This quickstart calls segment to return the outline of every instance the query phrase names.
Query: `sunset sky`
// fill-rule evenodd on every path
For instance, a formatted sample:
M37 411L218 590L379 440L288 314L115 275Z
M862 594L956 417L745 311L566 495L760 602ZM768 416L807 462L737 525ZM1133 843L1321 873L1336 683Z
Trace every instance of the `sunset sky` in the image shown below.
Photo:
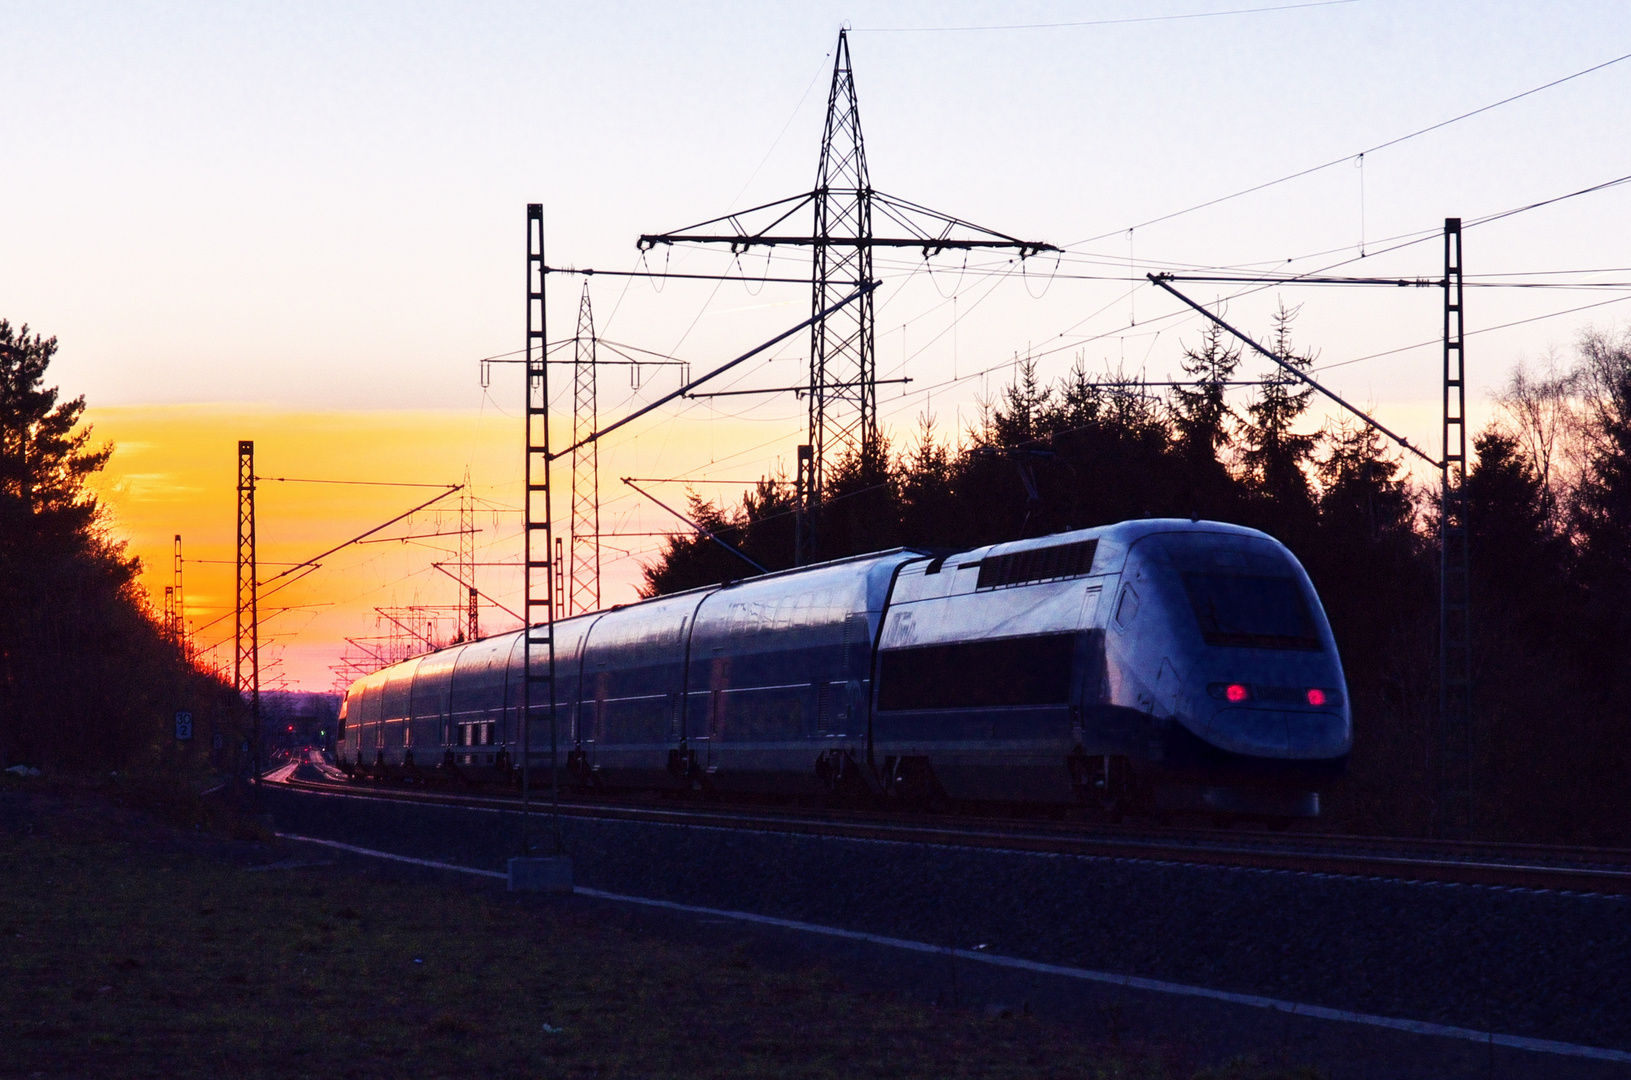
M484 389L478 361L521 347L525 203L544 204L552 264L637 269L636 238L809 189L813 181L836 32L849 24L872 181L880 189L1003 231L1068 247L1065 257L880 257L878 374L915 380L880 390L881 420L902 441L929 410L949 434L1031 354L1051 380L1075 362L1169 379L1200 324L1161 293L1121 280L1152 270L1203 267L1419 277L1441 273L1437 228L1451 215L1472 221L1630 175L1631 9L1620 3L1236 3L1223 0L748 5L0 3L7 53L0 86L0 315L61 340L51 381L89 401L89 421L118 447L103 484L116 529L144 559L155 597L170 580L170 537L184 535L189 622L203 647L230 637L236 440L255 439L261 476L473 485L483 562L517 559L521 382L515 366L496 366ZM1467 229L1468 274L1551 275L1580 289L1470 289L1468 356L1476 417L1516 363L1566 351L1582 328L1625 326L1631 307L1631 183ZM735 498L742 482L779 470L802 439L804 403L789 396L688 401L632 425L602 449L602 490L607 603L627 600L670 518L618 482L622 476L691 481L702 494ZM1303 305L1296 331L1333 387L1436 451L1440 302L1437 290L1267 289L1229 302L1231 319L1265 333L1276 301ZM607 338L710 367L807 315L808 288L756 280L809 272L804 256L679 251L647 257L647 267L741 273L744 283L591 281L597 326ZM264 666L277 685L327 690L348 639L380 635L376 608L454 604L457 588L430 564L452 558L452 536L353 546L271 601ZM259 496L262 578L372 527L434 494L429 489L265 482ZM675 386L675 368L603 371L601 414L616 416ZM800 382L807 344L801 337L726 380L737 388ZM551 337L571 334L582 278L551 277ZM382 535L428 534L457 526L456 498ZM1604 63L1606 67L1395 145L1389 141ZM515 607L519 577L494 565L478 571L482 590ZM1331 161L1332 167L1190 213L1166 216ZM651 488L683 503L682 481ZM1194 286L1208 303L1236 289Z

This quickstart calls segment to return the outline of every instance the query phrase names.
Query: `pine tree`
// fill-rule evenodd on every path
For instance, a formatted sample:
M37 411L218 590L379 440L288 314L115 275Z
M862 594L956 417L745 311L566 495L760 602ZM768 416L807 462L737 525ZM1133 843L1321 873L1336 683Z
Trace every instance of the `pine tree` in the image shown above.
M920 414L917 440L899 467L902 531L905 543L934 547L956 546L963 541L963 525L957 513L952 483L953 463L950 449L937 439L935 418L931 413Z
M34 532L46 527L60 539L91 528L98 516L98 503L85 487L89 478L104 467L112 452L110 445L90 451L91 426L79 426L86 403L83 397L59 403L57 388L43 386L44 374L56 352L58 343L0 318L0 511L8 537L21 527Z
M91 428L83 422L84 398L65 401L43 382L58 343L0 319L0 768L19 761L47 768L123 767L152 750L165 709L176 709L185 685L202 684L157 626L135 578L140 566L104 530L99 503L87 483L108 462L112 447L91 448Z
M984 442L999 447L1019 446L1036 438L1052 407L1052 389L1043 385L1037 377L1037 362L1033 357L1017 361L1014 379L1004 390L1000 399L990 411Z
M1307 473L1318 436L1293 432L1296 421L1305 413L1314 391L1284 369L1277 368L1262 384L1254 401L1246 407L1250 420L1244 427L1241 457L1247 480L1256 493L1276 504L1273 515L1302 521L1312 509L1313 500ZM1287 309L1282 301L1274 316L1273 349L1281 360L1299 370L1306 370L1313 364L1314 354L1297 352L1292 345L1291 327L1299 309Z
M1212 323L1203 333L1200 349L1185 348L1181 367L1196 385L1172 387L1170 408L1176 437L1176 447L1183 469L1181 496L1189 513L1217 517L1231 516L1238 497L1227 464L1234 445L1233 427L1239 424L1239 418L1226 399L1227 383L1241 360L1240 347L1227 345L1223 330Z

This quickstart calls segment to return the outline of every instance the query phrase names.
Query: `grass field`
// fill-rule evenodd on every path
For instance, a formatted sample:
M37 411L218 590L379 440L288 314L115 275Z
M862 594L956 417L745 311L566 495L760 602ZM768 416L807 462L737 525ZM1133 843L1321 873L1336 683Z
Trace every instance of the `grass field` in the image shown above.
M826 969L765 970L744 951L668 940L589 905L520 898L464 881L396 880L361 865L326 862L321 854L163 826L86 793L27 794L10 785L0 800L0 1076L126 1077L1226 1077L1240 1080L1315 1077L1309 1070L1266 1070L1247 1061L1202 1073L1155 1050L1129 1051L1055 1023L930 1005L846 986Z

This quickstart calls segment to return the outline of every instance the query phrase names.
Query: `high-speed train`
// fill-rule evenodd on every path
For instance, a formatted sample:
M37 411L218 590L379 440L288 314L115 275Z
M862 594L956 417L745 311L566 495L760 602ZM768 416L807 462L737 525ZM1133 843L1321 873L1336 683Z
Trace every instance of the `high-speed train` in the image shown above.
M337 759L350 774L505 781L517 774L525 741L538 785L550 765L552 699L558 775L565 784L772 794L827 793L903 801L1083 805L1102 812L1194 812L1281 820L1318 815L1321 793L1344 768L1353 737L1343 668L1319 599L1302 567L1284 546L1257 530L1206 521L1147 519L943 555L901 548L669 595L556 622L554 685L534 681L529 739L521 732L522 644L520 631L446 648L381 670L353 684L341 709ZM533 647L534 672L546 673L544 649Z

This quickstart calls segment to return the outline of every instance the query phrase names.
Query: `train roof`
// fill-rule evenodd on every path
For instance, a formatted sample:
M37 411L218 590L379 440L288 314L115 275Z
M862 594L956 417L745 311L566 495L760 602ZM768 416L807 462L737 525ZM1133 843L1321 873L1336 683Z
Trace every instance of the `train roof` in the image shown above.
M1126 550L1145 537L1162 533L1220 533L1274 540L1262 531L1244 526L1203 519L1177 518L1145 518L1129 520L1113 524L1050 534L1022 540L1001 542L957 551L954 555L960 560L975 560L1093 540L1099 541L1099 553L1094 562L1099 572L1109 572L1118 568Z
M743 587L822 571L841 566L871 563L905 555L904 561L957 558L974 560L1090 540L1100 541L1100 558L1095 560L1096 565L1105 566L1108 561L1118 564L1128 548L1144 537L1158 533L1187 532L1227 533L1273 539L1258 530L1228 523L1199 519L1177 518L1147 518L1023 539L949 551L910 547L900 547L846 557L703 586L619 605L572 617L585 618L611 611L631 609L652 602ZM446 646L438 652L519 634L518 629L482 638Z

